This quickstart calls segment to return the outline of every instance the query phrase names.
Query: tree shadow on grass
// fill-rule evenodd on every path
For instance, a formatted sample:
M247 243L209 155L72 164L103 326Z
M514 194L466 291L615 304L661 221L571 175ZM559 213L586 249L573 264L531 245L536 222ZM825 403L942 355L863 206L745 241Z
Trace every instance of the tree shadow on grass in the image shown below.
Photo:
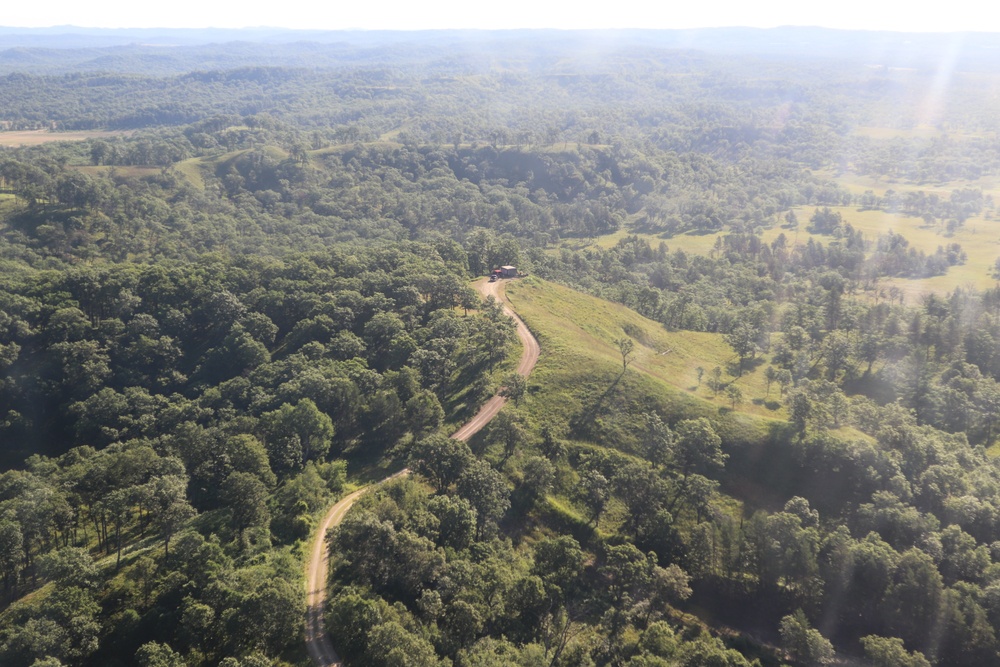
M758 356L750 359L745 359L742 366L743 374L752 373L759 367L768 362L763 356ZM728 362L726 366L726 372L733 377L740 377L740 365L738 359L734 361Z
M459 374L451 383L451 387L461 387L465 389L448 393L441 402L446 414L452 415L453 420L463 424L476 414L483 400L488 400L489 396L479 401L474 394L473 388L480 379L487 365L486 361L482 361L462 368Z
M585 436L589 434L594 423L597 418L604 410L608 399L622 380L624 376L624 371L616 376L614 380L607 389L588 404L585 404L579 413L570 418L569 425L572 433L577 436Z
M757 406L763 407L771 411L775 411L781 408L781 402L770 398L764 397L762 398L756 398L752 399L752 403Z

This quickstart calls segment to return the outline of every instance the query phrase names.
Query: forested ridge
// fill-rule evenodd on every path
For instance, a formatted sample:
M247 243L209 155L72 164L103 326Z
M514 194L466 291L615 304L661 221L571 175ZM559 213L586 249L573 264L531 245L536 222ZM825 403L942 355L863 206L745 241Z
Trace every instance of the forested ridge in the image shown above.
M1000 470L994 461L1000 410L1000 265L980 264L997 237L995 201L1000 166L993 64L965 51L950 77L904 48L841 55L825 40L808 54L783 32L777 46L734 55L708 37L699 49L643 39L591 46L590 36L544 39L488 37L479 44L372 36L365 45L284 44L269 61L247 45L180 47L166 65L121 48L105 68L78 64L95 53L2 52L0 135L36 141L0 149L0 574L0 662L5 665L304 665L302 564L317 517L342 493L408 464L416 474L370 492L329 537L333 565L326 625L349 664L430 666L971 665L1000 665ZM508 283L508 293L543 346L539 370L528 382L513 373L514 327L495 301L481 302L468 282L504 264L531 275ZM496 420L468 444L446 437L497 391L510 400ZM206 49L231 59L221 68L187 63ZM84 140L37 142L70 130L92 132Z

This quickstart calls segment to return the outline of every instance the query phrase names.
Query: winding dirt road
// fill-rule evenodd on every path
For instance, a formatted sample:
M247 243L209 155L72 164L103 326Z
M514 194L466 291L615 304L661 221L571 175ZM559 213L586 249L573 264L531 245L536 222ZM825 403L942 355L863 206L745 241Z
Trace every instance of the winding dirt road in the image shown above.
M359 489L346 496L331 507L321 522L315 534L306 573L307 601L306 630L306 643L310 657L318 667L341 667L342 663L325 628L323 612L325 598L329 556L325 536L329 530L340 523L348 511L359 498L377 485L410 473L407 468L379 482ZM504 304L504 312L515 320L517 327L517 334L523 346L522 354L516 372L527 378L537 362L540 351L538 343L524 323L514 312L500 289L504 281L490 283L484 279L476 283L475 288L485 297L492 295ZM493 419L507 401L498 394L485 403L474 417L453 434L452 438L467 441Z

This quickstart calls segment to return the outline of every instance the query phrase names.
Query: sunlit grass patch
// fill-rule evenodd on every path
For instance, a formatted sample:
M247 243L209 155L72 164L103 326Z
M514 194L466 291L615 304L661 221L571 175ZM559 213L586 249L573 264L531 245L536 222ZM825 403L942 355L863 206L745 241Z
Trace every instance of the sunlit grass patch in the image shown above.
M200 190L205 190L205 184L203 172L206 163L203 158L191 158L191 159L180 161L173 166L177 171L186 177L190 183Z
M985 176L975 180L960 180L944 182L917 183L861 174L853 172L839 172L832 170L820 170L813 173L818 176L835 181L837 185L855 195L860 195L869 190L881 197L890 189L898 193L923 191L927 194L936 194L947 197L953 190L967 188L979 188L986 194L997 195L1000 191L1000 178L994 175Z
M979 217L969 219L951 235L947 233L944 220L929 225L922 219L877 210L861 211L853 207L830 207L840 212L845 221L864 234L867 240L874 242L880 236L891 232L902 235L912 248L931 255L940 247L957 242L968 256L964 264L953 266L944 275L916 279L892 277L882 280L885 287L894 286L903 292L911 303L927 294L946 294L961 286L981 290L992 287L996 282L992 274L993 267L1000 254L1000 222ZM794 231L784 227L774 227L764 232L762 240L771 244L782 232L790 243L805 244L811 238L817 242L828 244L834 239L828 235L815 235L807 231L808 219L815 207L801 207L797 212L800 222L798 231Z
M880 287L895 287L902 292L906 303L914 303L927 294L947 294L960 287L982 291L997 284L993 274L994 264L1000 256L1000 221L979 216L969 219L950 234L947 229L947 221L941 220L929 224L921 218L877 210L861 210L851 207L829 207L840 213L845 221L861 232L872 245L878 238L891 232L903 236L912 248L929 255L953 243L959 244L967 256L966 263L950 267L944 275L923 278L885 277L880 282ZM808 231L810 217L818 206L806 206L795 209L799 222L797 230L784 225L776 225L762 231L762 240L771 245L782 233L789 245L806 245L810 240L827 245L836 240L832 235L814 234ZM729 231L703 234L684 233L669 237L639 232L635 234L655 248L664 242L671 251L681 250L690 254L709 255L720 237ZM563 245L572 249L591 247L611 248L623 238L634 233L626 227L614 233L589 240L568 240Z
M511 281L507 288L507 294L518 313L539 339L543 354L528 384L544 387L537 394L537 415L541 420L552 414L565 416L586 410L588 401L599 401L601 392L619 384L639 383L636 393L651 392L658 394L665 403L678 403L677 414L690 409L707 415L732 410L733 406L723 391L714 396L707 383L713 368L717 366L722 370L722 383L739 387L744 397L735 407L736 411L771 417L784 415L779 405L778 386L772 386L769 395L764 377L764 357L750 364L741 377L735 377L737 357L719 334L687 331L671 331L623 306L535 278ZM635 340L635 348L627 370L622 378L622 355L613 341L625 337ZM704 371L699 384L698 367Z

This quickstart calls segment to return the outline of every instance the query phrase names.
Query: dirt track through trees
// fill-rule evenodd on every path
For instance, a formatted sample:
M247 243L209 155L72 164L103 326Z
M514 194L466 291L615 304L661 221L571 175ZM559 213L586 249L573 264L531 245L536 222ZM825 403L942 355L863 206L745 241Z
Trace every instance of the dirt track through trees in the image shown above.
M342 662L334 647L334 642L325 629L324 609L329 555L325 537L329 530L339 524L356 501L369 490L382 483L409 474L409 470L405 469L377 483L359 489L346 496L331 507L321 522L315 534L306 573L307 601L306 628L306 643L311 660L319 667L340 667ZM513 318L517 325L517 334L522 344L522 353L516 372L527 377L538 361L540 349L537 341L520 318L515 314L499 289L507 281L500 281L492 283L483 280L476 283L476 289L485 297L492 296L503 303L505 313ZM496 395L486 402L475 416L453 434L452 438L467 441L493 419L507 401L502 396Z

